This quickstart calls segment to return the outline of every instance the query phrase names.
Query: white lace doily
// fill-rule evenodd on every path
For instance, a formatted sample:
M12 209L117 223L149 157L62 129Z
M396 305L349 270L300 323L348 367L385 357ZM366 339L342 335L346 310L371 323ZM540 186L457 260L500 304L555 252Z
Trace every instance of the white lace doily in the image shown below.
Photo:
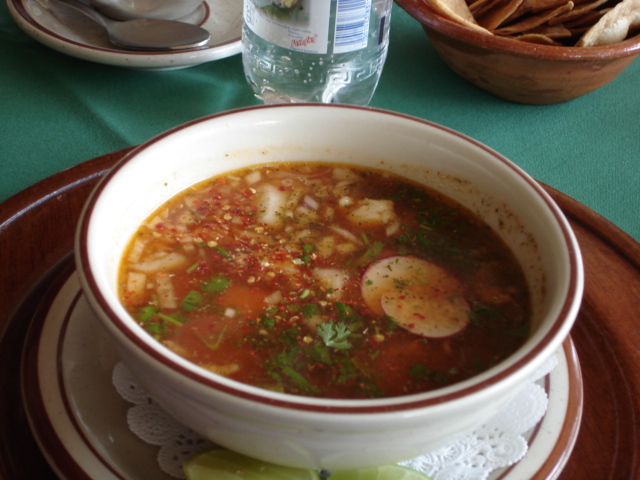
M526 454L528 447L526 435L544 416L548 403L547 393L538 383L555 368L558 362L555 355L541 367L517 397L489 421L476 430L459 436L448 445L401 464L425 473L434 480L486 480L492 471L512 465L520 460ZM133 405L127 412L127 422L132 432L146 443L158 446L158 464L163 471L175 478L184 479L182 464L190 456L215 445L176 421L161 408L140 385L123 363L118 363L113 370L113 382L119 394Z

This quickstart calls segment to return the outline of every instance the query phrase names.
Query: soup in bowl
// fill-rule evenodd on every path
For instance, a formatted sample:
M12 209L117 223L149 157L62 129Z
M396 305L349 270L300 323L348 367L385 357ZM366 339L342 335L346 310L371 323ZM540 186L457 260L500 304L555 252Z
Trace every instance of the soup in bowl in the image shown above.
M211 116L178 127L143 144L117 164L98 185L86 205L77 232L76 259L82 289L130 370L172 416L222 446L266 461L307 468L339 469L385 464L417 456L486 421L515 396L567 337L580 305L583 281L580 253L574 235L558 207L535 181L504 157L470 138L429 122L386 111L347 106L295 105L250 108Z

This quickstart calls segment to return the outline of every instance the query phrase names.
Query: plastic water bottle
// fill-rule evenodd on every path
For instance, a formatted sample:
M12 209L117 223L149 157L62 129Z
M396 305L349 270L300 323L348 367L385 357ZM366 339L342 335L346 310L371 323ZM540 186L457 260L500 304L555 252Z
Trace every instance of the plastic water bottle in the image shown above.
M242 55L245 75L256 96L267 104L307 102L340 103L367 105L376 89L386 58L388 47L392 0L244 0L243 51Z

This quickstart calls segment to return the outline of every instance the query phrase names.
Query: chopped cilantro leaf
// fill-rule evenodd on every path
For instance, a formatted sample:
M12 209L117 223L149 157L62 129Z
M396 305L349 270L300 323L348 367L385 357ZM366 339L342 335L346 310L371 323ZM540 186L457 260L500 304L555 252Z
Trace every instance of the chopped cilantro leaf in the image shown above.
M215 250L224 258L228 260L232 259L232 257L230 253L225 249L222 247L215 247Z
M427 368L424 364L418 363L410 367L409 373L414 379L422 381L428 380L432 377L434 372Z
M177 326L181 326L189 320L178 312L168 315L160 312L157 316L166 322Z
M196 263L192 265L185 271L189 274L196 270L199 266L199 263Z
M377 258L380 254L385 245L383 242L376 241L368 245L367 249L361 257L355 262L355 266L362 266L366 265L370 263Z
M270 328L274 327L276 323L275 320L275 318L271 317L263 317L262 322L261 324L265 327Z
M186 312L190 312L199 308L202 302L202 295L199 291L192 290L181 300L180 306L181 310Z
M339 349L346 349L351 347L351 345L346 339L351 333L343 322L334 323L333 320L319 325L317 331L327 347Z
M214 338L210 336L208 338L200 334L196 333L196 335L208 348L212 350L216 350L219 346L222 341L225 332L228 326L225 326L217 337L218 338Z
M309 318L320 313L320 306L316 303L306 303L303 308L302 313L302 314L305 318Z
M156 306L152 305L147 305L143 307L138 311L138 321L142 323L146 323L158 314L158 310Z
M204 292L211 293L220 293L224 291L231 284L231 280L221 275L216 275L209 280L201 284L201 288Z
M285 366L281 370L283 374L291 380L301 391L306 392L311 392L316 391L308 382L303 376L290 367Z

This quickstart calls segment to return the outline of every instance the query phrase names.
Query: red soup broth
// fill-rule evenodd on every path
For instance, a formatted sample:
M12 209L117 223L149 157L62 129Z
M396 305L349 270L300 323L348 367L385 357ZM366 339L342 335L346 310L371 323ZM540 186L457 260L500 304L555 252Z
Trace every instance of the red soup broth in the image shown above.
M432 189L387 172L328 163L288 163L247 168L207 180L175 196L148 218L135 234L123 258L119 278L120 300L145 330L172 351L206 369L235 380L263 388L299 395L349 399L397 396L428 391L459 382L484 371L509 356L524 343L530 327L530 297L521 266L498 236L472 212Z

